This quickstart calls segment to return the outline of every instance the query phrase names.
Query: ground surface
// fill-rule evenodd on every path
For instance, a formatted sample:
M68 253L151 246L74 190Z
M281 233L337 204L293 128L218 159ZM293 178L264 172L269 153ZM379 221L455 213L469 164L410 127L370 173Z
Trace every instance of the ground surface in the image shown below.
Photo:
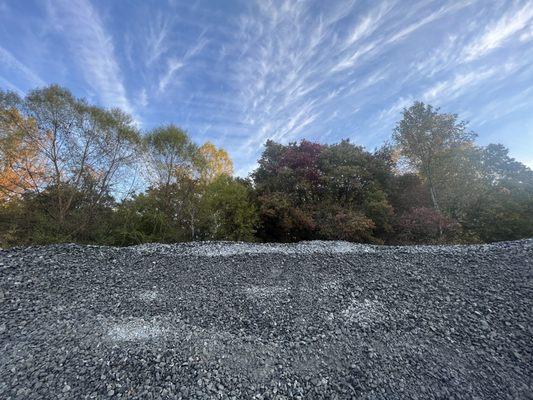
M124 249L62 245L0 251L0 399L115 398L169 399L210 398L233 399L336 398L391 399L401 398L480 399L532 398L533 372L533 240L487 246L455 247L377 247L339 243L313 243L281 246L220 244L146 245Z

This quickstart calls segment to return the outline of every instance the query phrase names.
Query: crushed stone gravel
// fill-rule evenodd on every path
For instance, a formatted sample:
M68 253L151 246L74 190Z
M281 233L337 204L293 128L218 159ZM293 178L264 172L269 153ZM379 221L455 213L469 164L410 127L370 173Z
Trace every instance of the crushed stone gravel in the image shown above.
M305 242L297 244L258 244L219 242L193 243L171 245L149 244L124 248L72 245L38 246L0 250L0 399L410 399L533 399L533 239L476 246L419 246L389 247L336 242Z

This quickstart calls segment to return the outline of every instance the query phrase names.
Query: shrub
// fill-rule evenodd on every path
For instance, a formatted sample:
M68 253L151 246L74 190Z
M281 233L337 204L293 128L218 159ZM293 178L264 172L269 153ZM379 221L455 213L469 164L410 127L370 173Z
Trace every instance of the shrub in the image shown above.
M438 211L432 208L421 207L411 209L409 212L403 214L399 219L396 226L398 240L403 243L446 243L451 242L459 236L461 229L460 224L446 217Z

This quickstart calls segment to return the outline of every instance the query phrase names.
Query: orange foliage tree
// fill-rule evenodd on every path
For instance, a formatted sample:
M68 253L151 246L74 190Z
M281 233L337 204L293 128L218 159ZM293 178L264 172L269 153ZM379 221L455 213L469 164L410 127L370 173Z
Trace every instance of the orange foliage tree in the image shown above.
M40 151L42 144L38 141L34 140L36 135L32 135L31 132L35 132L37 128L35 123L32 119L23 117L16 108L4 108L0 110L0 201L6 201L13 198L18 197L23 193L29 191L36 191L44 182L44 163Z
M206 142L199 148L199 152L202 158L204 163L201 169L200 176L201 180L207 183L211 182L219 176L224 175L231 176L233 173L233 164L231 159L227 152L222 148L217 148L212 142Z

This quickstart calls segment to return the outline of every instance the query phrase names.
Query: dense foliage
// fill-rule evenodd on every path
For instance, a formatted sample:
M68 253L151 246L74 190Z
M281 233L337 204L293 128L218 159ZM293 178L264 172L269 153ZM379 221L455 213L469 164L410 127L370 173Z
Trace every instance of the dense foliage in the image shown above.
M533 236L533 171L509 157L507 149L501 145L476 146L475 135L453 114L445 114L420 102L405 110L393 133L394 143L371 152L346 140L331 145L305 141L285 145L268 140L256 170L246 179L234 178L232 162L226 151L208 142L198 146L185 132L174 125L163 126L142 134L128 115L117 109L106 110L76 98L66 89L56 86L31 91L24 99L10 92L0 92L0 246L65 242L125 245L152 242L172 242L198 240L279 241L285 242L316 239L379 243L459 243L509 240ZM142 190L133 190L140 181Z

